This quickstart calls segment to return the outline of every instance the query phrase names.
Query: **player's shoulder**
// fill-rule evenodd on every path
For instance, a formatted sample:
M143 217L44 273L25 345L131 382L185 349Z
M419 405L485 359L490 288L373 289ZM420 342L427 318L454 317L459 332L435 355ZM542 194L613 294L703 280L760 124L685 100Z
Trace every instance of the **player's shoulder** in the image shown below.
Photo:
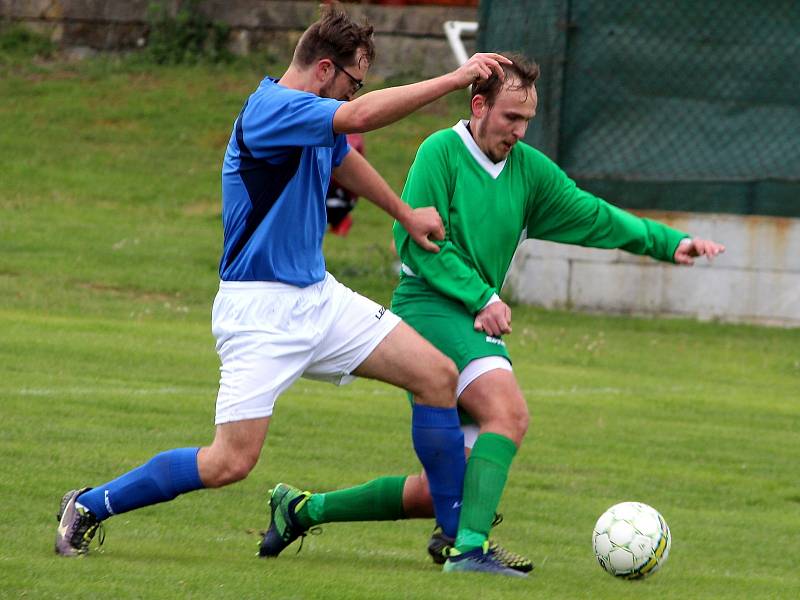
M542 164L552 163L551 158L548 158L546 154L524 141L520 140L514 147L513 154L520 160Z
M417 156L421 155L429 159L438 156L444 156L450 153L459 142L458 134L450 128L436 131L423 140L417 152Z
M543 177L550 177L556 175L560 169L554 161L548 157L545 153L523 141L519 141L514 147L511 154L513 160L517 165L521 171L536 179Z
M265 105L279 106L286 105L298 105L321 104L331 102L340 102L321 97L309 92L286 87L280 84L279 80L267 75L259 84L255 91L250 95L250 103Z
M458 136L452 128L445 128L437 131L431 134L424 140L422 145L429 147L440 147L449 145L458 139Z

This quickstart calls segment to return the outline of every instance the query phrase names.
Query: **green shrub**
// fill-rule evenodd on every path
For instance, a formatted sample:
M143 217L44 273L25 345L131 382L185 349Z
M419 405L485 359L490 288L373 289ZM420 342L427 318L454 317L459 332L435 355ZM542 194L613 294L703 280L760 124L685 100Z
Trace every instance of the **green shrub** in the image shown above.
M209 19L199 11L199 0L185 0L180 6L175 16L170 15L163 1L152 2L148 8L149 35L145 56L157 64L191 64L199 62L218 62L230 60L230 54L225 47L230 28L227 24Z
M55 49L55 44L46 37L21 25L0 21L0 55L7 57L19 58L50 57Z

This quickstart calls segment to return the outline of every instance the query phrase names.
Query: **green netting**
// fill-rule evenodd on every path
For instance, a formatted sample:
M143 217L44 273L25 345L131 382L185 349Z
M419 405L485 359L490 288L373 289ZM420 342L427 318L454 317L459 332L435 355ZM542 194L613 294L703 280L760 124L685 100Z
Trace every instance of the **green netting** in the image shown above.
M636 2L625 0L481 0L479 46L482 50L517 50L538 61L543 71L538 87L540 101L538 114L526 139L558 161L582 186L626 207L800 216L800 2L789 0L674 0L670 2Z

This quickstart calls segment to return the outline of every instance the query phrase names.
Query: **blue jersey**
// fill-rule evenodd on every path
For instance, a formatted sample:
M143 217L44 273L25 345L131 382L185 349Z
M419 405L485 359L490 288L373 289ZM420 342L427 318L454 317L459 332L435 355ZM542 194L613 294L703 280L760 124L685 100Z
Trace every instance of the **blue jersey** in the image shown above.
M345 135L333 132L333 115L343 102L284 87L271 78L265 78L249 98L235 122L224 159L222 175L222 215L224 231L224 248L219 269L223 281L277 281L302 287L321 281L325 275L325 262L322 253L322 243L326 228L325 197L333 168L341 164L349 149Z

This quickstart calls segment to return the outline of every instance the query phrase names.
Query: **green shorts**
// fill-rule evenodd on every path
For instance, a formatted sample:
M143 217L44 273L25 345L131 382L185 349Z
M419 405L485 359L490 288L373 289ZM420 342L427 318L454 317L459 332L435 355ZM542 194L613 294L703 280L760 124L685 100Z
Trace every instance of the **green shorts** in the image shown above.
M499 356L511 360L505 344L502 339L489 336L474 329L474 317L463 304L449 299L432 290L423 282L410 277L404 277L396 289L392 301L391 310L401 318L443 353L453 360L460 372L473 360L490 356ZM475 422L459 409L463 424Z
M404 277L395 291L392 301L391 310L400 317L442 352L454 361L460 372L473 360L489 356L501 356L512 362L502 338L495 338L474 329L474 317L463 304L447 298L430 289L427 285L410 277Z

